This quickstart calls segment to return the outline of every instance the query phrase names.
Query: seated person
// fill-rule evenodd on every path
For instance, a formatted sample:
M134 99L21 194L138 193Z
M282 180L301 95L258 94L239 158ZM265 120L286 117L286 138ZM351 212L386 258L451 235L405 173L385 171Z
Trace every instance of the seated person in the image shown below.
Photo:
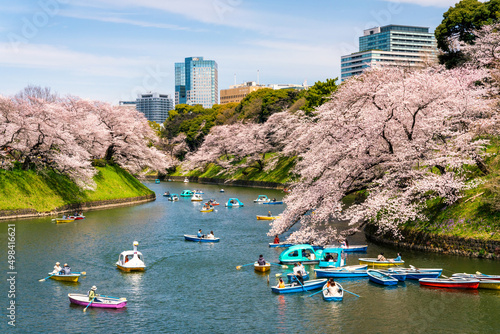
M268 215L266 216L271 217L272 217L271 211L268 211Z
M402 261L401 254L402 253L397 253L397 257L393 259L388 260L391 262L398 262Z
M200 238L204 238L204 234L203 236L202 231L200 228L197 234L197 237Z
M332 279L331 277L327 283L327 295L332 296L339 296L341 295L341 291L340 289L334 281L333 277Z
M330 262L334 261L333 260L333 258L331 254L329 253L327 253L325 257L325 261Z
M58 262L57 261L54 267L54 269L52 273L54 275L55 275L61 272L62 268L60 267L60 263Z
M285 288L285 284L282 278L279 278L279 281L278 288Z
M263 259L263 255L259 255L259 257L258 261L257 261L259 265L266 265L266 262L264 258Z
M280 242L279 236L277 235L276 235L273 242L275 243L273 244L279 244Z
M206 238L211 239L215 239L213 231L209 231L211 232L206 236Z
M68 275L71 274L71 268L67 265L69 264L65 263L63 268L62 269L61 273L64 275Z
M386 261L388 260L384 257L384 253L382 252L378 255L377 260L378 261Z

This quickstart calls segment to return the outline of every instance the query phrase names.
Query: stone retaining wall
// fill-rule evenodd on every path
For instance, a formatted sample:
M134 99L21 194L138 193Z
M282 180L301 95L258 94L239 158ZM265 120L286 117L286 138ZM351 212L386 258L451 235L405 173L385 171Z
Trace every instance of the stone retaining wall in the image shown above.
M96 210L138 204L153 201L156 199L155 193L137 197L108 200L70 204L58 208L53 211L43 212L38 212L33 209L7 210L0 210L0 220L17 219L21 219L47 216L64 214L65 213L73 213L76 211L83 211Z
M433 252L470 257L486 258L491 259L496 259L500 260L500 241L490 240L480 240L469 238L431 234L419 231L407 230L402 230L403 240L395 240L387 236L375 235L375 229L371 227L366 227L365 232L366 236L369 240L377 243L388 244L407 249L420 250L429 252Z

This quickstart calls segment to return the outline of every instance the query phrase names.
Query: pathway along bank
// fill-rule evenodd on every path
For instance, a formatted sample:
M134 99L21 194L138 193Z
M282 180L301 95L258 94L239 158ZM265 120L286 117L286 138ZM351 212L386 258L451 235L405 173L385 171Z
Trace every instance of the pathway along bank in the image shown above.
M479 258L493 259L500 260L500 241L490 240L481 240L470 238L465 238L426 233L421 231L416 231L407 229L403 229L401 233L403 237L401 240L395 240L389 237L382 235L376 235L376 228L372 226L367 226L364 231L367 239L376 243L391 245L401 248L445 254Z

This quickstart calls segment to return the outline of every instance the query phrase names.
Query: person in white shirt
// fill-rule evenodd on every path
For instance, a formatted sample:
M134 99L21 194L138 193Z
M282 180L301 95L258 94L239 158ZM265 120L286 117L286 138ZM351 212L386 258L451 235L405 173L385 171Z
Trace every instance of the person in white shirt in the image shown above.
M55 267L54 265L54 269L52 273L53 275L54 273L54 275L59 273L62 269L60 266L60 262L56 262Z
M211 239L215 239L213 231L209 231L211 232L206 236L206 238Z

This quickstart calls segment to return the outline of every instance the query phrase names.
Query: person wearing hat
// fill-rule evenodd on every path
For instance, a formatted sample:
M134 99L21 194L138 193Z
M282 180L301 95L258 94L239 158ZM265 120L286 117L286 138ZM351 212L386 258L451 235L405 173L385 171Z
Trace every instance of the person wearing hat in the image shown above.
M69 264L65 263L63 268L62 269L62 274L67 275L71 274L71 268L67 265Z
M97 287L94 285L88 292L89 301L95 300L94 301L98 302L101 301L96 298L100 295L96 294Z
M54 273L54 275L59 273L62 269L60 266L60 262L56 262L55 267L54 265L54 269L52 273L53 275Z

